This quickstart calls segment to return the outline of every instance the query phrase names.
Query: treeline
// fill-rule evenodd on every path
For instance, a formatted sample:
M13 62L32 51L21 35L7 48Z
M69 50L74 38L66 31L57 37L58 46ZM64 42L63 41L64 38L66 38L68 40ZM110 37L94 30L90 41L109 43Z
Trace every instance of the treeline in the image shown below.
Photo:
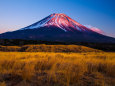
M105 51L114 52L115 50L115 43L94 43L80 42L72 43L68 43L64 42L66 43L62 42L58 42L46 41L42 41L38 40L40 41L36 40L28 40L14 39L0 39L0 45L5 46L16 46L31 45L36 45L37 43L37 45L41 44L52 45L74 45L72 44L77 45L81 45L96 49L102 50Z
M0 51L7 52L102 52L99 50L95 49L83 46L79 45L48 45L43 44L39 45L31 45L17 46L0 46Z
M69 44L71 43L58 42L47 41L35 40L30 40L16 39L0 39L0 45L7 46L19 46L31 44L41 44L54 45L58 45L62 44L67 45L65 44Z
M86 43L83 42L79 43L74 43L77 45L81 45L93 48L101 50L108 52L115 52L115 43Z

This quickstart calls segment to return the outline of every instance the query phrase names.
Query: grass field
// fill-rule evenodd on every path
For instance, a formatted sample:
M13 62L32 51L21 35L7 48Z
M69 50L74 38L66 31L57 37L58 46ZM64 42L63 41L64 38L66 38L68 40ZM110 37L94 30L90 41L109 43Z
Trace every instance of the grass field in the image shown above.
M115 53L109 52L94 52L74 53L63 53L45 52L0 52L0 86L115 86Z

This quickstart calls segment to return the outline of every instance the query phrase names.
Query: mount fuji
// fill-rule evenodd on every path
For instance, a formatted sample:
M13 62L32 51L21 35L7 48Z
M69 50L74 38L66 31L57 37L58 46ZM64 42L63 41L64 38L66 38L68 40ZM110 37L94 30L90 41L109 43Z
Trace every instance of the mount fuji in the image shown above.
M15 31L3 33L4 34L0 34L0 39L17 39L34 40L51 41L66 42L88 42L105 43L115 43L115 38L109 37L95 31L77 22L66 15L62 13L55 13L53 14L52 14L41 20L33 24L28 26Z

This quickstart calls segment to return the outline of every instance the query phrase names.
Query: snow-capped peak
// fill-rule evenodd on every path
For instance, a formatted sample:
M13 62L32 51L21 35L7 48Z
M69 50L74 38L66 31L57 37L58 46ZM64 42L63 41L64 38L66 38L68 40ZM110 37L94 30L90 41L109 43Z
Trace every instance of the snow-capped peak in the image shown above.
M62 13L54 13L45 18L40 21L37 22L31 25L21 29L21 30L30 29L37 29L41 27L47 27L54 26L58 27L66 32L69 31L75 31L73 30L82 31L87 31L91 29L89 29L77 22L66 15Z

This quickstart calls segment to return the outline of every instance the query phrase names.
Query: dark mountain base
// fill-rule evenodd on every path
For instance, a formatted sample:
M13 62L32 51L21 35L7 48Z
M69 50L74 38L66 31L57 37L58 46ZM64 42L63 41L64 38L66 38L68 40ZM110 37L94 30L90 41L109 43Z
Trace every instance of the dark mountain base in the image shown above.
M95 32L90 31L86 32L82 32L74 30L72 31L74 32L66 32L60 29L60 28L49 26L51 27L43 27L36 29L32 30L34 29L23 30L19 30L11 32L7 32L2 34L0 34L0 39L16 39L31 40L40 40L44 41L63 42L69 43L74 42L86 42L90 43L88 42L99 43L115 43L115 38L110 37L102 35L103 34L99 34Z

